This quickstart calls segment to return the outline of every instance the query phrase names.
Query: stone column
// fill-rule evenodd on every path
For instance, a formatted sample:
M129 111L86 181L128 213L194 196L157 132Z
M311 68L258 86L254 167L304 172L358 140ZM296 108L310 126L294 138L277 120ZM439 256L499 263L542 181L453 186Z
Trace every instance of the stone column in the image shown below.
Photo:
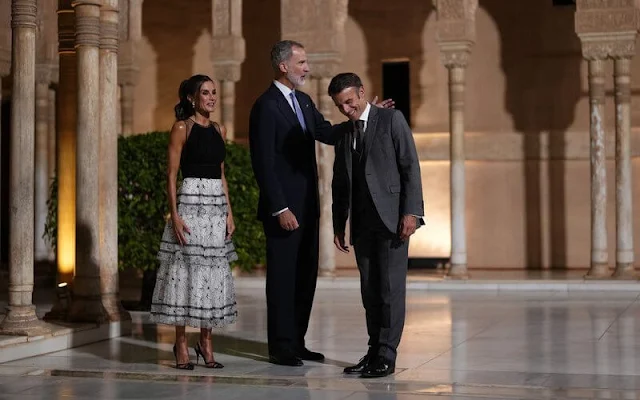
M56 34L57 30L56 0L37 0L36 71L36 119L35 152L35 263L49 263L51 259L51 249L48 242L43 237L47 213L47 202L49 191L49 158L54 158L53 153L49 153L49 88L54 79L57 48L58 43Z
M2 78L8 76L11 71L11 2L0 2L0 88L2 87ZM8 221L2 220L0 218L0 232L4 231L4 227ZM2 149L0 149L0 174L2 171L2 161ZM3 248L0 248L0 258L4 258L4 252L7 251ZM0 198L0 210L5 206ZM0 89L0 100L2 99L2 94ZM0 135L3 134L0 128ZM0 239L3 237L0 233Z
M57 243L58 282L72 283L76 262L76 154L77 140L76 136L77 110L77 56L75 50L75 13L71 5L71 0L59 0L58 17L59 59L59 80L57 94L56 120L57 130L57 166L58 188Z
M142 8L143 0L124 0L119 2L119 33L118 56L118 82L120 86L120 115L121 122L120 133L124 135L130 135L134 133L134 90L139 71L136 59L136 50L139 43L142 38Z
M118 127L117 119L118 105L118 85L117 81L118 65L117 57L118 41L118 0L103 0L100 18L100 128L99 155L99 182L100 186L99 205L99 255L102 304L106 310L111 321L131 318L123 308L118 297Z
M605 136L604 120L605 82L604 72L606 60L612 57L615 61L616 139L616 181L617 263L615 276L621 278L632 278L635 274L633 270L631 170L629 137L630 133L630 69L631 59L635 53L634 46L638 28L638 10L635 1L604 0L595 2L588 0L576 0L575 30L581 40L583 57L588 62L589 74L591 170L591 266L586 278L604 278L609 276L607 244L606 207L607 200Z
M307 83L306 89L316 101L319 109L326 119L330 120L334 105L327 92L330 79L339 72L342 64L342 54L344 50L344 28L348 14L348 0L281 0L281 22L282 38L296 40L305 46L313 81ZM318 142L316 156L317 160L320 197L319 262L319 276L335 276L335 247L333 243L334 236L331 212L332 197L331 188L333 169L334 149Z
M318 188L320 195L319 247L319 275L331 277L335 276L335 266L336 268L334 237L332 215L332 190L333 166L335 155L334 147L318 142L317 149L318 177ZM331 120L332 111L335 106L327 91L331 78L329 77L323 77L318 80L318 109L327 120Z
M55 89L49 89L48 98L48 152L49 155L48 160L48 184L50 184L51 180L55 178L56 172L56 123L56 93Z
M75 14L71 4L71 0L58 0L58 50L59 56L57 93L53 96L57 98L57 105L54 109L54 116L49 118L56 121L49 126L55 129L54 135L55 139L55 172L57 176L58 187L57 232L56 258L57 264L57 284L66 283L72 286L75 269L75 253L76 245L75 241L76 179L76 128L77 106L77 68L75 48ZM60 302L56 296L55 302L51 310L44 316L44 320L65 320L68 312L67 304Z
M134 133L133 122L134 124L134 85L130 84L122 84L120 87L120 96L121 118L121 125L120 129L122 134L126 136L130 135Z
M56 177L57 154L56 145L56 136L57 132L56 121L56 94L55 89L49 88L48 101L49 102L48 109L49 114L48 119L48 142L47 147L48 159L47 157L48 164L47 168L48 172L47 182L48 190L50 189L51 184ZM55 262L55 255L53 246L49 245L48 248L49 252L48 259L51 262ZM50 190L47 193L47 199L50 200Z
M32 300L34 277L33 263L34 259L34 170L35 90L36 0L12 0L12 67L13 75L11 117L9 222L11 234L9 244L9 303L6 316L0 326L0 333L7 335L42 335L49 331L45 324L38 320Z
M227 140L234 140L235 136L234 120L235 116L235 81L229 80L221 80L221 113L222 123L225 127L227 132Z
M607 248L606 205L607 200L606 173L605 135L604 118L605 87L604 70L605 61L601 59L588 59L590 108L590 146L591 184L591 267L586 276L590 278L601 278L609 276Z
M226 127L228 140L233 140L235 136L234 122L235 116L235 82L240 81L241 65L245 58L245 41L242 35L242 0L212 0L212 62L214 66L215 78L220 82L222 124Z
M448 70L449 93L450 131L450 154L451 230L451 249L450 268L446 276L453 278L468 278L466 239L466 221L465 217L466 203L465 189L466 183L465 179L464 120L465 76L467 53L463 52L458 53L454 52L445 55L445 65Z
M80 0L72 2L76 15L76 47L78 71L77 149L76 153L77 171L76 216L76 275L74 281L74 296L69 310L68 319L75 322L105 322L109 317L101 303L100 271L99 216L99 187L98 183L99 171L100 107L100 56L99 52L100 34L100 0Z
M437 41L440 48L444 66L448 69L449 89L450 135L451 237L451 251L450 266L447 277L468 279L466 239L466 225L465 214L466 206L465 187L464 118L465 72L472 47L475 41L475 14L478 4L477 0L433 0L437 13Z
M49 75L48 66L40 65L37 70L38 73L35 88L35 114L36 118L35 125L35 193L34 191L35 203L34 227L35 233L35 262L47 261L49 258L49 248L43 236L47 213L47 204L49 181L48 143L49 133Z
M616 128L616 245L617 249L616 256L616 268L613 275L615 278L636 279L636 274L634 268L632 194L632 173L630 135L631 131L631 87L630 80L631 56L626 57L618 57L614 59L615 80Z

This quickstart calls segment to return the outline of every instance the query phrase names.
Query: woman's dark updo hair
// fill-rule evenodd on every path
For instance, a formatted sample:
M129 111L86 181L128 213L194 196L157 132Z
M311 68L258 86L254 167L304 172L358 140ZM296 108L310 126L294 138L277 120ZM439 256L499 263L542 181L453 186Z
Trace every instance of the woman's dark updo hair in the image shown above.
M178 121L187 119L195 114L195 110L189 97L191 97L195 101L198 97L201 87L205 82L212 81L210 77L198 74L193 76L188 79L183 81L180 85L178 93L179 97L179 103L174 108L176 118Z

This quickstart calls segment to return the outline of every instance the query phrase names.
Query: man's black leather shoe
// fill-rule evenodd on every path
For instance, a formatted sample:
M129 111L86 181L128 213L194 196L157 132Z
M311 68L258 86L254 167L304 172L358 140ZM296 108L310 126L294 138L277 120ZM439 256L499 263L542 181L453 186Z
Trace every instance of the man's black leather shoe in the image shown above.
M273 364L288 366L303 366L303 363L301 359L295 356L291 355L269 355L269 362Z
M373 358L368 352L364 357L362 357L358 363L352 366L346 367L343 372L346 374L359 374L363 373L363 372Z
M322 361L325 359L324 355L318 352L314 352L307 349L306 348L302 348L302 349L296 352L296 357L302 360L315 361Z
M395 363L389 360L382 356L378 356L369 363L369 364L363 371L361 375L362 378L375 378L384 377L389 375L395 372Z

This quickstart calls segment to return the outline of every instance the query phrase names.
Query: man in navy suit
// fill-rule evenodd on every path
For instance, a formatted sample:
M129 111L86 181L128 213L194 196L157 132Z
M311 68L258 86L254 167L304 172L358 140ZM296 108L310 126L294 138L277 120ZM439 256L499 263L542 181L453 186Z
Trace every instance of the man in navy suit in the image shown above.
M249 138L253 170L260 192L258 208L258 219L262 221L267 243L267 268L266 291L267 300L269 361L279 365L301 366L304 360L320 361L325 358L322 354L307 350L304 337L307 331L316 285L318 268L319 200L315 140L328 144L336 143L338 131L322 116L309 96L296 89L304 84L310 71L305 50L302 44L288 39L275 44L271 51L271 63L276 77L269 88L255 101L250 114ZM389 99L381 102L377 107L393 107L393 101Z
M310 351L306 348L304 339L307 329L316 285L318 265L318 241L319 201L315 147L315 139L332 145L332 126L319 112L309 96L295 89L304 84L310 71L303 44L286 40L274 44L271 53L271 61L275 74L275 79L268 89L254 103L250 116L249 136L253 170L260 192L258 208L258 219L262 221L267 243L267 269L266 288L268 319L268 335L269 361L279 365L301 366L303 360L321 361L325 358L322 354Z

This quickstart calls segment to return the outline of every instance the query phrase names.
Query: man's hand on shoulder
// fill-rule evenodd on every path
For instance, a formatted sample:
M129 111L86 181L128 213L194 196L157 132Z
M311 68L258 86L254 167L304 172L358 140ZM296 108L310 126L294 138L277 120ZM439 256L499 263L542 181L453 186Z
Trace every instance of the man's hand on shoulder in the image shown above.
M371 103L373 105L380 108L395 108L395 103L393 99L386 99L378 103L378 98L379 97L375 96Z

